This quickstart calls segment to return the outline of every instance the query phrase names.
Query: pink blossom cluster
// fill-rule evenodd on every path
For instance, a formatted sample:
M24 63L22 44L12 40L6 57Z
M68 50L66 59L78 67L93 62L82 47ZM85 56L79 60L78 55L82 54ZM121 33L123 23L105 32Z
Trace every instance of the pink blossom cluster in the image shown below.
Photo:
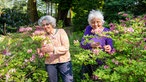
M39 26L35 26L36 28L34 32L32 33L34 36L37 35L44 35L46 33L43 28L42 28Z
M35 26L36 30L42 30L44 29L40 26Z
M145 43L146 42L146 38L144 38Z
M112 62L117 65L119 64L119 61L115 60L116 59L112 59Z
M19 30L19 32L25 32L32 31L32 29L33 28L29 27L24 28L26 27L20 27Z
M123 12L118 12L118 15L121 15L125 17L129 15Z
M30 59L31 63L32 62L35 60L35 56L34 53Z
M28 48L27 53L31 53L32 51L32 49L29 49Z
M110 28L111 31L115 30L115 25L112 23L109 24Z
M146 20L146 15L144 15L143 20Z
M11 55L11 51L10 53L8 49L4 49L2 53L3 54L8 56Z
M124 16L125 17L129 15L125 13L121 16Z
M108 65L104 65L104 69L108 69L110 67Z
M25 60L25 62L31 61L31 62L35 60L35 54L32 54L31 58L29 60ZM27 52L28 53L32 53L32 49L28 49Z
M31 54L33 55L28 59L23 60L26 62L33 62L34 61L36 57L35 54ZM28 49L27 52L28 53L32 53L33 50L32 49Z
M5 74L6 78L6 82L8 82L9 79L11 75L9 74L12 73L16 72L16 69L11 69Z
M92 53L98 55L99 55L100 49L92 49Z
M27 62L34 62L36 57L34 53L29 59L25 59L24 61L25 65Z
M127 28L125 28L124 31L127 32L134 32L134 29L131 27Z
M96 34L98 34L102 32L102 30L98 28L97 29L93 29L92 28L91 33Z

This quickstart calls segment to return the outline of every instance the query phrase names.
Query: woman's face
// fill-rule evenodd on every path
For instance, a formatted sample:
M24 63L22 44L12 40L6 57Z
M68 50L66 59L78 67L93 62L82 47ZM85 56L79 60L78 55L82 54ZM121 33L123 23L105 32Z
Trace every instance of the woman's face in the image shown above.
M43 20L42 22L42 26L45 31L51 34L53 32L53 28L51 24L49 22L48 24L46 20Z
M95 18L94 17L91 21L91 27L94 29L98 28L102 28L103 23L101 19Z

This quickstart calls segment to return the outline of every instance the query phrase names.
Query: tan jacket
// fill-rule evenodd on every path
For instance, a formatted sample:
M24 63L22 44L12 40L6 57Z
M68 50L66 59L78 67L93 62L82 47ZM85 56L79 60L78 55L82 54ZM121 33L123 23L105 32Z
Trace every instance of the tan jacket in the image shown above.
M58 29L58 31L56 32L57 33L52 36L54 37L49 39L51 39L51 42L54 46L54 52L52 56L48 57L46 57L45 62L45 64L53 64L67 62L71 60L69 49L70 46L69 41L67 34L64 29ZM50 37L49 35L48 37Z

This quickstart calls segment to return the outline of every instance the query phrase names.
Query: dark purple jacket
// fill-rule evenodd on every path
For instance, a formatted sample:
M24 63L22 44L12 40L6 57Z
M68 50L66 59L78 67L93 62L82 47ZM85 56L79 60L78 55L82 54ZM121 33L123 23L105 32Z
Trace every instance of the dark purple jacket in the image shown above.
M102 47L105 45L110 45L113 50L113 40L110 38L104 37L100 38L95 34L91 33L92 28L89 24L85 29L84 36L88 35L92 35L96 37L94 38L90 38L90 40L93 40L95 42L99 42ZM81 47L85 49L90 49L91 51L92 47L90 45L90 43L84 44L84 39L83 37L80 43ZM111 30L107 28L104 28L103 32L106 32Z

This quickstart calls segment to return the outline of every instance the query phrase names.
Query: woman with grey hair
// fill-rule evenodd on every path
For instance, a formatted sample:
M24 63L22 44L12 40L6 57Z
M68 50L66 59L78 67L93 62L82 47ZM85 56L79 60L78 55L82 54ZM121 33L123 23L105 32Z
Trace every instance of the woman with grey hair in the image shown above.
M43 55L48 54L45 59L45 64L47 72L48 72L49 82L58 82L58 77L59 73L60 73L63 82L73 82L73 78L72 67L70 54L69 47L70 46L69 41L67 34L64 29L57 29L56 26L56 19L53 17L49 15L47 15L42 17L41 17L38 22L39 25L43 28L46 33L47 34L43 35L49 39L49 42L47 43L45 42L43 43L41 48L39 49L38 50L38 54L41 56L45 56Z
M97 10L98 11L94 10L91 10L88 16L88 22L89 24L85 29L84 35L81 41L80 44L83 49L88 49L92 51L92 53L97 54L95 55L100 55L99 52L101 50L102 50L108 53L108 54L112 54L114 50L113 47L113 43L112 39L104 36L100 36L105 32L109 31L111 30L105 27L103 27L104 21L104 17L101 11ZM91 79L96 80L98 79L97 75L94 75L93 73L99 65L100 66L104 64L104 61L97 59L96 58L97 65L84 65L84 63L81 70L83 74L82 73L82 78L84 78L84 73L88 73L89 76L91 76ZM94 36L92 38L88 38L89 40L89 42L85 41L85 40L84 36L88 36L86 35L90 36ZM88 43L85 43L86 42Z

